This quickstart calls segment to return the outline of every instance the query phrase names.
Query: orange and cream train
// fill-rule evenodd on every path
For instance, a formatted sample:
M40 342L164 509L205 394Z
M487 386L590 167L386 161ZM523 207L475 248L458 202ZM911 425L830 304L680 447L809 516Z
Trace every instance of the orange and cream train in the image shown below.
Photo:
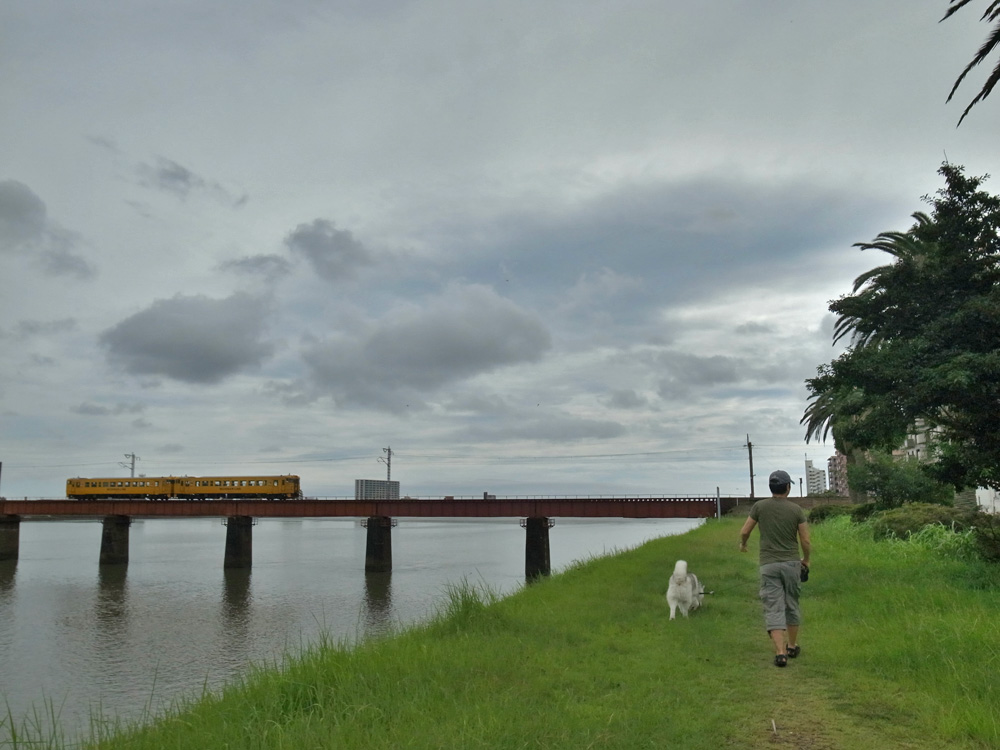
M295 474L274 476L145 477L127 478L69 478L66 484L66 494L69 499L227 499L253 498L274 499L295 499L301 497L300 477Z

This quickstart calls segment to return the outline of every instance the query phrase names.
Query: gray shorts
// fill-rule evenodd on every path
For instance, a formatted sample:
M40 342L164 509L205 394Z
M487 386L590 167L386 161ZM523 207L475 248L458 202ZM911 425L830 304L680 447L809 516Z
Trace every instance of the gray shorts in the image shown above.
M770 563L760 566L760 598L763 605L765 624L768 631L777 630L787 630L788 625L797 626L802 622L799 605L801 562L797 560L784 562Z

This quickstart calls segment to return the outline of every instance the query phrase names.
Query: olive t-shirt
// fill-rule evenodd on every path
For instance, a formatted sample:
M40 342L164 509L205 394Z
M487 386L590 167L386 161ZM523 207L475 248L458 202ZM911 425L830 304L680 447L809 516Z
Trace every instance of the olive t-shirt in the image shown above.
M800 559L797 531L799 524L806 522L805 513L800 506L786 498L772 498L759 499L751 508L749 516L758 523L760 531L760 565L776 562L795 561Z

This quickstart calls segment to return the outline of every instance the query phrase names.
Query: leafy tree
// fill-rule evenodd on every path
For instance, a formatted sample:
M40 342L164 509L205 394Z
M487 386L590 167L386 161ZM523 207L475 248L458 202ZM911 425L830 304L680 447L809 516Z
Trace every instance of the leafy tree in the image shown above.
M830 303L829 309L838 315L834 341L850 336L850 347L840 358L819 367L817 377L807 380L811 402L803 415L807 441L833 430L836 440L854 450L897 448L918 418L939 432L937 461L927 469L954 486L1000 486L1000 298L1000 199L979 189L985 178L966 177L962 167L945 163L939 170L947 185L932 197L924 197L932 211L914 214L915 224L905 232L883 232L872 243L857 243L862 250L877 249L893 257L891 262L862 274L855 281L852 293Z
M1000 0L993 0L989 4L981 17L982 20L996 23L986 40L955 82L947 100L950 102L959 86L970 71L986 59L1000 43ZM1000 62L999 60L979 93L965 109L959 121L959 126L971 109L975 105L987 97L1000 79ZM950 0L950 7L942 20L949 18L960 9L969 4L972 0Z
M922 470L919 462L915 459L896 460L889 453L871 453L866 460L848 469L848 483L869 496L880 510L896 508L906 503L923 503L939 505L952 505L954 498L954 489L930 477Z

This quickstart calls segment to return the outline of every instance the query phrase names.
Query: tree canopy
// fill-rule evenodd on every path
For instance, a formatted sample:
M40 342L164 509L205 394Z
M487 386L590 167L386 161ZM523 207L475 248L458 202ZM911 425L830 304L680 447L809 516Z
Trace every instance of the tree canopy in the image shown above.
M838 315L833 340L849 337L850 346L840 357L819 367L816 377L805 381L812 395L802 420L808 441L833 431L837 448L890 450L899 446L918 419L936 430L937 459L929 470L956 487L988 486L1000 488L1000 226L1000 199L979 189L987 177L967 177L962 167L945 163L939 170L947 186L925 199L931 212L914 214L915 224L905 232L884 232L869 243L857 243L862 250L880 250L891 256L891 263L871 269L856 279L851 293L831 302L829 309Z
M1000 43L1000 0L992 0L986 8L980 19L984 21L996 22L986 40L956 80L948 97L947 101L951 101L959 86L970 71L986 59ZM959 119L959 125L973 107L988 96L1000 79L1000 62L999 60L978 94L966 108ZM972 0L950 0L949 8L942 20L949 18L958 10L969 4Z

